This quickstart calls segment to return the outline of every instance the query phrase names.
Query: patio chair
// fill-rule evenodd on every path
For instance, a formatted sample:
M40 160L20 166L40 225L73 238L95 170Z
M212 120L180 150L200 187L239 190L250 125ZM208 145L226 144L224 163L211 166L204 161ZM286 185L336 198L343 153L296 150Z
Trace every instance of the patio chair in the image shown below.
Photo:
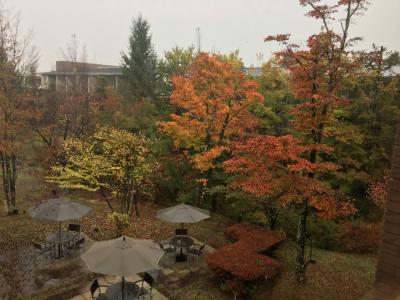
M143 280L135 282L135 283L140 282L141 282L141 291L139 297L139 299L146 299L148 296L150 300L151 298L152 300L152 293L154 278L148 273L146 272L145 271ZM145 285L146 283L146 287Z
M107 288L109 286L100 285L98 281L98 279L95 279L91 285L90 290L91 295L92 299L93 300L108 300L104 293L101 293L101 287Z
M180 228L178 229L175 230L175 235L187 235L187 229Z
M169 260L170 260L171 254L176 254L176 248L168 242L166 243L160 242L162 241L157 241L157 242L159 245L161 250L162 250L166 253Z
M189 253L196 257L197 262L200 256L203 252L206 245L206 242L201 245L197 244L195 244L190 248Z
M85 238L83 237L77 240L73 240L72 245L68 246L67 249L71 251L73 251L73 257L75 257L76 252L84 249L84 246Z
M81 225L77 224L69 224L68 227L68 231L74 232L75 233L74 235L74 239L68 242L67 244L68 246L72 246L73 243L75 238L79 236L80 236L81 230Z
M54 244L47 242L32 242L32 245L34 249L35 258L35 262L37 259L37 255L42 255L40 256L45 257L54 258L55 254L55 244Z
M68 230L70 231L77 232L79 234L81 231L81 225L77 224L69 224L68 226Z

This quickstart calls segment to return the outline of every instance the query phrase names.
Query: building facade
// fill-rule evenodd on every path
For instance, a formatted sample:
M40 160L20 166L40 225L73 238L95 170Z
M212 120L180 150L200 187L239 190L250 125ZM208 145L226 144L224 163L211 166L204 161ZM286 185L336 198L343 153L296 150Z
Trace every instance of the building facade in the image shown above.
M122 73L122 68L118 66L107 65L87 63L63 61L56 61L56 70L54 71L40 73L41 83L39 88L43 90L55 90L61 92L71 93L75 91L78 92L93 93L96 89L98 83L100 79L104 82L106 86L112 87L114 90L118 90L121 81ZM242 67L242 71L247 75L255 77L261 76L261 67Z
M397 133L392 155L392 163L390 189L385 211L382 235L377 267L375 288L372 295L367 299L385 299L389 300L400 299L400 123L397 128Z
M98 83L100 79L108 86L112 87L114 90L118 90L121 76L122 76L122 71L121 67L108 65L75 62L63 61L56 61L56 70L54 71L40 73L41 82L40 89L47 90L54 89L54 90L67 93L76 91L82 92L93 93L96 89Z

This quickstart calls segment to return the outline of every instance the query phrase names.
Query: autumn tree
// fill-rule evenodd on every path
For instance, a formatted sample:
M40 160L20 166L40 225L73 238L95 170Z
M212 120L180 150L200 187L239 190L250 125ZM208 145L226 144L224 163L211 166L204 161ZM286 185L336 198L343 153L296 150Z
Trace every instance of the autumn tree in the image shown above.
M313 211L316 215L324 219L332 219L338 216L345 216L354 213L354 207L346 198L344 194L332 188L317 177L308 176L312 173L320 175L336 171L338 166L329 162L319 161L311 162L308 157L316 150L327 153L333 150L325 145L302 144L300 140L291 136L259 136L242 142L233 143L231 147L232 158L224 162L225 171L236 174L235 180L230 183L233 188L238 188L259 198L262 203L266 197L272 198L284 206L290 206L298 210L302 214L305 205L309 211ZM271 208L271 202L264 202L264 209Z
M350 53L350 49L359 38L350 38L350 26L354 17L358 15L366 8L367 0L340 0L333 4L328 4L320 0L300 0L300 5L311 8L307 15L322 22L322 31L309 37L306 48L302 49L297 45L290 42L288 34L281 34L267 37L265 41L276 41L282 44L285 49L276 54L279 61L291 74L291 89L297 98L304 100L292 110L294 129L302 134L302 142L310 148L307 158L309 164L313 165L330 158L326 153L327 147L323 144L341 133L336 130L330 130L336 128L338 123L334 113L338 108L347 105L346 99L341 94L343 82L349 75L354 73L359 67L357 56ZM300 211L300 216L297 237L297 243L298 247L296 259L296 271L298 280L304 282L306 266L304 252L306 240L306 229L307 219L310 213L310 206L316 199L310 196L299 194L297 198L301 198L302 207ZM323 180L318 167L307 170L308 180ZM339 23L341 30L336 32L335 20ZM344 17L338 15L343 11Z
M375 206L372 201L365 201L368 184L383 180L386 172L390 167L390 161L397 122L400 116L400 104L398 100L400 84L399 77L395 75L399 64L396 52L391 52L382 47L373 46L372 51L363 54L363 68L356 73L351 80L346 80L346 95L349 99L350 105L339 112L341 123L350 125L352 134L348 134L342 141L336 141L335 150L335 157L343 167L343 175L337 183L347 189L350 195L356 199L360 214L368 218L374 218Z
M30 77L36 68L37 60L37 56L35 51L31 44L32 33L22 31L20 19L1 6L0 9L0 160L6 208L9 215L17 213L16 194L16 183L18 171L22 160L21 155L21 151L28 138L25 124L25 120L29 112L29 106L28 102L31 100L32 92L30 86L25 85L25 79Z
M99 102L103 100L99 94L91 95L88 90L88 68L86 50L85 46L80 45L74 34L71 39L62 51L62 56L65 61L61 62L70 74L66 77L63 85L56 89L55 85L46 91L42 91L40 97L35 98L33 109L31 114L27 117L26 121L30 128L36 136L37 141L34 145L34 149L37 150L38 157L45 166L53 163L58 155L64 141L69 138L74 137L83 137L93 132L95 125L95 116Z
M176 109L177 113L169 115L172 120L160 123L161 131L171 137L176 148L186 151L193 165L201 174L201 183L206 188L211 186L212 175L216 165L216 161L221 155L229 141L251 134L257 122L254 116L250 113L249 108L252 104L262 101L262 97L257 91L257 85L255 81L248 79L234 63L223 59L218 55L210 55L206 53L199 53L190 67L186 76L172 76L172 82L174 89L171 96L170 102ZM211 204L214 211L216 208L216 199L214 196Z
M56 164L52 168L53 175L48 178L49 182L57 183L60 187L70 189L79 189L94 192L101 192L112 212L118 211L122 214L131 215L133 211L139 216L138 203L138 198L148 196L151 191L151 184L148 180L156 165L151 155L151 141L143 136L110 127L99 127L93 135L87 139L69 138L64 143L64 159ZM117 201L120 208L116 209L114 201Z

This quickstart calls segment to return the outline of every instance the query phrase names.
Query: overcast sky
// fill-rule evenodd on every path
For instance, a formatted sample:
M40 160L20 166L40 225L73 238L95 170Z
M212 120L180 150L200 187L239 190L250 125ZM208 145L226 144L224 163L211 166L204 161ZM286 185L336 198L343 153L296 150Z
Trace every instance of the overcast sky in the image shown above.
M89 62L108 64L120 64L120 52L126 50L131 20L140 13L150 22L154 46L159 56L176 45L187 47L196 43L196 28L200 27L202 50L224 53L239 49L246 65L258 65L256 53L261 52L266 60L277 47L270 44L263 43L263 39L266 35L278 33L291 33L294 41L301 43L312 33L317 32L320 27L316 21L304 16L305 9L300 7L297 0L122 0L8 0L5 5L20 13L24 25L34 30L34 42L40 52L40 71L48 70L55 67L55 61L61 58L61 51L74 34L81 43L86 43ZM358 46L366 50L373 42L379 45L384 45L393 50L400 50L399 26L400 0L371 0L372 4L362 18L357 19L351 31L353 35L363 36L364 41Z

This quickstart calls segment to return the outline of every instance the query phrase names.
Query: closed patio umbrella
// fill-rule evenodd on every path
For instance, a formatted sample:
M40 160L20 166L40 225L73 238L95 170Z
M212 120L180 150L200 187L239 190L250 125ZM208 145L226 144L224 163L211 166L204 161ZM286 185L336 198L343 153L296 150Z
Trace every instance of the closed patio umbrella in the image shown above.
M183 228L183 223L196 223L210 217L210 212L207 210L192 206L185 204L180 204L175 206L163 209L157 211L156 218L171 223L181 223Z
M66 198L55 198L53 199L47 200L32 208L28 210L31 216L31 217L53 221L57 221L60 223L59 228L60 243L59 246L59 252L61 252L60 248L61 240L61 222L67 220L78 219L86 215L91 209L91 208L77 202L72 201Z
M122 294L124 298L124 289L125 277L150 270L158 268L158 262L164 253L152 240L140 239L135 239L123 236L116 239L98 242L92 245L88 251L84 253L81 257L88 267L90 271L103 274L122 276Z

